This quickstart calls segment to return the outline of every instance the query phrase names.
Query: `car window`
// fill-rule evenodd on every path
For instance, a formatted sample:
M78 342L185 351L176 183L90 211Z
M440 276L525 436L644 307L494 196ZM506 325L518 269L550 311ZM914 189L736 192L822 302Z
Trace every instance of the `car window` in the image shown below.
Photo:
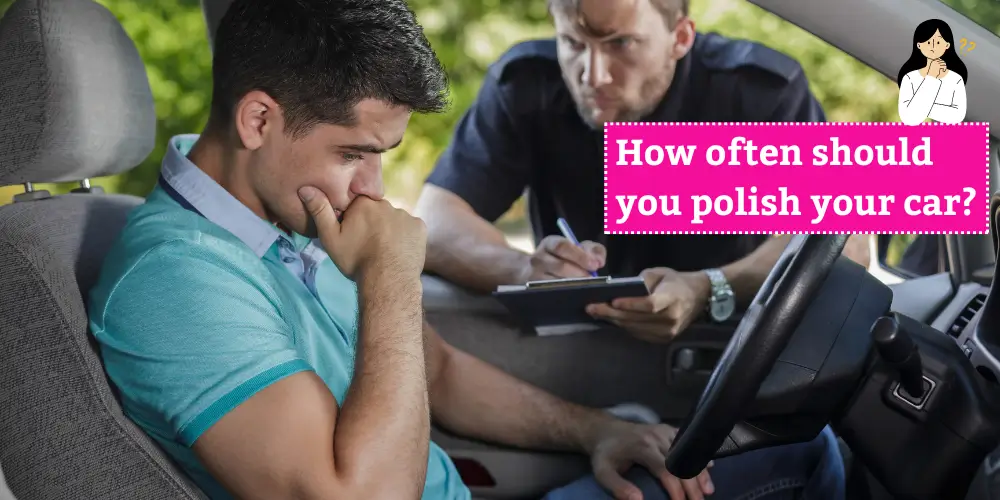
M909 278L933 275L949 269L942 235L929 234L886 234L878 236L878 255L880 264L900 277Z
M970 19L982 27L990 31L996 35L1000 35L1000 2L993 0L939 0ZM956 34L956 43L962 46L961 39Z

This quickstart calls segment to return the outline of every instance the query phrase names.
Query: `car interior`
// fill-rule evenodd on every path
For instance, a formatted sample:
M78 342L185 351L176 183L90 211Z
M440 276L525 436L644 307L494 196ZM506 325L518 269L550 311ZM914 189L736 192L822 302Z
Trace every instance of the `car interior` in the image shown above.
M839 435L848 471L848 499L991 499L1000 493L1000 384L1000 299L991 293L1000 239L1000 192L991 200L991 235L927 235L939 251L936 272L918 274L894 263L884 248L900 234L872 237L872 265L867 269L841 255L847 235L796 236L746 313L725 324L695 323L669 345L651 345L610 328L542 337L521 329L492 297L471 293L430 275L424 277L424 302L428 319L449 343L565 399L592 407L641 409L682 428L667 461L675 475L693 475L712 459L776 444L807 441L829 423ZM93 0L15 0L0 22L0 186L25 186L25 191L0 209L0 392L0 499L206 498L157 446L123 414L88 330L85 297L129 211L144 200L134 196L105 193L89 180L130 170L149 156L157 139L154 103L140 54L114 15ZM892 77L915 24L935 16L978 36L978 50L963 57L974 79L969 83L969 121L1000 121L1000 101L989 95L1000 83L1000 39L937 0L751 0ZM468 440L434 427L431 438L448 452L477 499L533 499L590 471L587 457L511 449ZM201 0L211 35L229 0ZM53 195L32 185L53 182L80 183L72 193ZM991 183L998 167L996 138L991 138Z

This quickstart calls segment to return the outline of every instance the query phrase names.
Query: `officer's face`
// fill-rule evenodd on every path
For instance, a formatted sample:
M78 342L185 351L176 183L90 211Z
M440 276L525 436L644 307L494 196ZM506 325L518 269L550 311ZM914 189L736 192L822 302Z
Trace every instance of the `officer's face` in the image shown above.
M638 121L649 113L663 99L672 79L677 60L687 53L694 39L694 26L689 19L678 16L673 31L669 28L663 13L648 0L579 0L553 2L552 13L558 37L558 53L563 76L575 100L582 118L592 127L599 128L609 121Z
M299 189L306 185L318 188L326 195L336 212L345 211L357 196L366 196L377 200L383 197L381 153L398 145L404 135L410 116L409 108L395 106L373 99L365 99L354 107L355 123L350 126L318 124L300 136L293 137L286 133L281 115L276 115L273 127L263 129L249 169L251 184L261 200L268 219L282 224L297 233L312 237L308 215L297 195Z

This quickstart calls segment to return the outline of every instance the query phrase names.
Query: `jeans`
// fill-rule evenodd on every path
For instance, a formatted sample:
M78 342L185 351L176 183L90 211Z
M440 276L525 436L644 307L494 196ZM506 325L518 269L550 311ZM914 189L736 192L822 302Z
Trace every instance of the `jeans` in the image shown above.
M826 427L813 441L757 450L716 460L709 472L716 491L706 499L715 500L844 500L846 495L845 474L842 456L835 436L830 428ZM612 496L603 489L591 475L549 493L544 500L613 500ZM642 490L644 500L670 500L669 496L658 480L641 467L634 467L623 476Z

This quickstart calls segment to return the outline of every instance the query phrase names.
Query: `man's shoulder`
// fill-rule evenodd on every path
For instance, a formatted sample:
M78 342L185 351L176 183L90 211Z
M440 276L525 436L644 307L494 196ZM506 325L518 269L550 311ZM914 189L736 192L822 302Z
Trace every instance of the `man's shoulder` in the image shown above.
M90 294L91 306L103 306L121 289L133 291L155 281L160 282L171 277L182 278L185 274L211 272L235 274L241 260L250 265L259 260L248 247L230 233L195 214L183 209L166 206L153 199L135 209L105 258L98 281ZM183 287L191 282L176 278L177 293L184 293ZM129 286L121 286L127 279Z
M500 83L523 82L528 78L537 83L561 82L560 70L555 39L550 38L528 40L517 43L504 52L488 69L488 73Z
M730 73L734 75L747 76L764 83L789 85L799 80L803 74L803 68L795 59L788 55L759 43L743 39L729 38L715 33L699 34L692 52L703 67L709 71Z

